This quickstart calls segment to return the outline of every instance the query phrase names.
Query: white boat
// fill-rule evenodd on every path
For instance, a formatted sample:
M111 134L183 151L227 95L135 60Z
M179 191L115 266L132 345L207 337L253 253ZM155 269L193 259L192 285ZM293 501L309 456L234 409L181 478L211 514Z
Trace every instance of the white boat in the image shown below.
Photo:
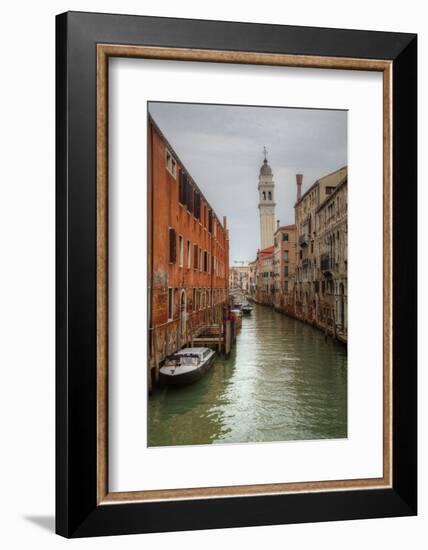
M247 303L248 304L243 304L241 309L242 309L243 314L246 315L251 314L253 309L251 305Z
M209 369L214 361L215 351L205 347L189 347L181 350L166 359L164 364L160 369L161 382L174 385L183 385L190 384L200 379Z

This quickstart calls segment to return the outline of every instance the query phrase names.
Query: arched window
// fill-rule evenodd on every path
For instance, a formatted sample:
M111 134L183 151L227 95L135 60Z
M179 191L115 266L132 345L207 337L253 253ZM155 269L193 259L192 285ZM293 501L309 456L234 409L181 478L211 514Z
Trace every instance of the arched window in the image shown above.
M263 191L263 200L266 200L266 193L267 192Z
M272 194L269 190L268 195L268 199L271 200L272 200Z

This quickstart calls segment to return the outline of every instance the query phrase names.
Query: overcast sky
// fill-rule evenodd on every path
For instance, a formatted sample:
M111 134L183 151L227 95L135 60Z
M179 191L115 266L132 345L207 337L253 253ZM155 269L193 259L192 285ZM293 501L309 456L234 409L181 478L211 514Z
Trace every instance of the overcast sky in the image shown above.
M150 113L221 220L226 214L230 233L230 264L243 260L253 260L260 245L260 236L257 186L260 166L263 162L263 146L267 147L267 157L274 176L276 205L276 217L282 225L294 223L294 205L296 198L295 173L303 173L303 192L319 178L347 164L347 115L345 111L252 107L246 107L150 102L149 108Z

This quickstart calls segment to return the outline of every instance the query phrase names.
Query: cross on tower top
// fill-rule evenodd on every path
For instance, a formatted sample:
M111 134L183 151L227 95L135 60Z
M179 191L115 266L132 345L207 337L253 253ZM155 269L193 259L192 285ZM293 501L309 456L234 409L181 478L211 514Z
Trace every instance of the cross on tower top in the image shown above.
M265 146L263 148L264 157L264 161L267 162L267 150Z

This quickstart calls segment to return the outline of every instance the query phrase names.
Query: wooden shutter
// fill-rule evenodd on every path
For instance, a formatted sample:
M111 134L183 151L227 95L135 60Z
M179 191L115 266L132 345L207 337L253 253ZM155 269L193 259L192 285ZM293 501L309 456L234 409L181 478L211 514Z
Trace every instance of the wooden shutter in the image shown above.
M195 191L194 199L195 201L194 210L194 214L196 218L201 219L201 207L200 209L201 203L201 197L199 192L197 191Z
M193 214L193 187L189 179L187 179L186 199L187 209L187 210Z
M212 233L212 212L213 211L209 210L208 215L208 229L209 233Z
M194 269L198 269L198 248L196 244L194 246Z
M175 229L171 228L169 230L169 262L171 263L175 263L176 261L176 253L177 255L176 248L176 233Z
M180 170L179 179L179 202L184 205L186 204L186 177L183 171Z

